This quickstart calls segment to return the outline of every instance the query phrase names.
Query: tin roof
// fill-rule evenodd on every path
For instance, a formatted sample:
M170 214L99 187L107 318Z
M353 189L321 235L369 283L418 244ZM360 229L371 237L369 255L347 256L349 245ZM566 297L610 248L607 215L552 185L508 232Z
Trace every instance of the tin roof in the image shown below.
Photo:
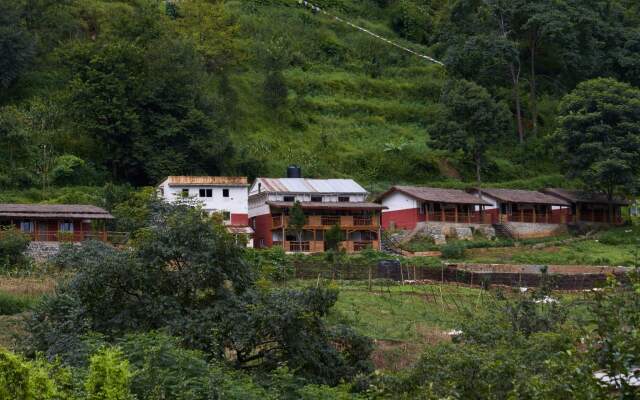
M231 176L168 176L163 183L166 181L169 186L184 186L207 185L241 186L248 186L248 182L247 177Z
M558 197L572 203L578 203L576 202L585 203L608 204L608 200L606 195L602 193L591 192L558 188L547 188L540 191L547 194ZM621 198L612 198L612 204L625 206L629 204L627 201Z
M61 218L104 219L113 219L112 215L102 208L91 205L64 205L42 204L0 204L0 217L20 217L24 218L28 217L37 218Z
M383 198L394 192L400 192L417 199L430 202L434 202L458 204L485 205L489 205L489 203L473 195L462 190L454 189L448 189L427 187L407 186L394 186L378 197L378 201L382 201Z
M229 225L227 226L226 227L227 231L232 234L252 234L255 232L254 231L251 227L242 225Z
M483 188L479 189L473 189L473 191L478 191L487 196L503 202L531 204L557 205L560 206L569 206L570 204L566 201L560 198L539 192L539 191L520 190L510 189L502 189Z
M301 207L304 209L329 209L352 210L380 210L388 208L377 203L363 202L300 202ZM293 207L294 203L292 202L278 202L274 201L272 202L267 202L267 204L275 208L288 208Z
M352 179L319 179L297 178L258 178L253 185L261 184L261 192L289 193L312 193L335 194L367 194L366 190Z

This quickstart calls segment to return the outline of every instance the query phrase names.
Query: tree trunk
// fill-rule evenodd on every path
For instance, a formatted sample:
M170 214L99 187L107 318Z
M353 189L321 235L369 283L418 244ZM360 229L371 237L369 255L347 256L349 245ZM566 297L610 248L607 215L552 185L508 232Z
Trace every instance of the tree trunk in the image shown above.
M481 183L481 163L482 165L481 157L480 155L476 153L475 155L475 159L476 179L478 187L480 187Z
M533 135L536 136L538 132L538 122L537 95L535 65L536 42L535 37L530 40L530 71L531 75L530 82L530 102L532 123Z
M524 128L523 124L522 117L521 105L518 91L519 87L519 66L517 72L515 67L512 62L509 66L513 85L512 90L516 111L517 128L518 132L519 141L521 144L524 143Z

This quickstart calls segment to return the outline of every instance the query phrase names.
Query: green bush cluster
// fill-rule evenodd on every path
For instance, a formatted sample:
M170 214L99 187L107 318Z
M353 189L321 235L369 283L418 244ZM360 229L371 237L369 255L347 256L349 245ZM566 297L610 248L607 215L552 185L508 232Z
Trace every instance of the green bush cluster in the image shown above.
M21 265L27 260L25 254L30 242L30 238L12 226L8 228L0 228L0 267L8 268Z

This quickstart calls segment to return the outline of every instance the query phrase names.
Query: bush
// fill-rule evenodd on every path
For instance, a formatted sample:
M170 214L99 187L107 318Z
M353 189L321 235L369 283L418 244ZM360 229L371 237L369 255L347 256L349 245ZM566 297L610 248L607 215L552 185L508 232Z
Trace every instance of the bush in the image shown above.
M25 261L24 253L27 249L30 241L29 237L19 231L13 227L11 227L0 230L0 265L5 267L14 266L21 264Z
M129 400L134 398L129 389L132 374L130 370L128 361L124 360L121 351L115 348L106 348L91 356L88 375L85 383L86 397L89 400Z
M12 315L20 313L32 307L35 302L34 298L25 297L21 297L13 295L6 293L0 292L0 315Z
M442 257L446 259L459 259L464 258L465 254L465 248L464 244L457 242L453 242L445 245L441 248Z

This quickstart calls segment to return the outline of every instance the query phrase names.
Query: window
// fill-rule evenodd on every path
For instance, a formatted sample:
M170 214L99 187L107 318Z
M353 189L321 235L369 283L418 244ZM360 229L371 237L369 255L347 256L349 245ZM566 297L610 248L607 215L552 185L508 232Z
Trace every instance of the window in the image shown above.
M212 197L212 189L205 189L201 188L200 190L199 188L199 197Z
M73 222L69 221L64 221L59 223L59 231L62 232L73 232L74 230Z
M294 202L295 200L295 196L284 196L283 199L284 202Z
M230 221L231 217L231 213L228 211L223 211L223 220L226 221Z
M223 189L223 197L228 198L229 196L229 189Z
M33 233L35 227L33 221L21 221L20 224L20 228L21 232L29 233Z
M189 189L186 188L181 190L181 197L185 198L189 196Z
M311 201L314 202L321 202L323 201L323 197L321 196L311 196Z
M349 196L339 196L338 198L338 202L349 202L350 200Z

